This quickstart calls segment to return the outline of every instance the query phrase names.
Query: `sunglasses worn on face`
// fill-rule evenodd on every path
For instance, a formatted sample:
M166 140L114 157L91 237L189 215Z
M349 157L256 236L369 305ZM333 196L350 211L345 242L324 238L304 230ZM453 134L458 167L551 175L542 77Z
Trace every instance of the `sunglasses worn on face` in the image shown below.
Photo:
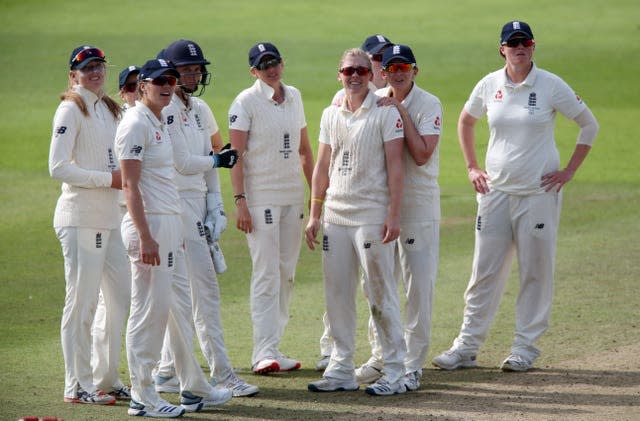
M106 72L105 71L105 67L104 65L101 61L100 63L93 65L88 65L78 70L81 73L85 75L95 72L102 73Z
M403 72L407 72L411 71L414 67L414 65L409 63L393 63L388 65L384 68L385 73L386 72L391 73Z
M509 40L502 44L502 45L506 45L507 47L514 48L518 47L521 44L526 48L530 47L535 44L533 39L518 38L514 38Z
M261 71L266 70L270 68L278 66L281 62L282 60L279 58L275 58L268 60L258 63L255 67L256 69Z
M73 67L87 59L91 57L96 57L101 59L105 59L105 55L103 51L97 48L89 48L80 51L75 56L72 61L72 67Z
M136 91L138 84L137 82L129 82L131 83L127 83L123 86L123 90L126 92L132 93Z
M162 75L152 79L145 79L146 81L150 81L153 85L160 86L164 86L168 84L170 86L174 86L176 85L178 80L175 76L167 75Z
M355 67L350 66L348 67L344 67L340 69L339 70L340 73L346 76L351 76L355 73L356 73L360 76L367 76L370 71L370 69L366 67L359 66Z

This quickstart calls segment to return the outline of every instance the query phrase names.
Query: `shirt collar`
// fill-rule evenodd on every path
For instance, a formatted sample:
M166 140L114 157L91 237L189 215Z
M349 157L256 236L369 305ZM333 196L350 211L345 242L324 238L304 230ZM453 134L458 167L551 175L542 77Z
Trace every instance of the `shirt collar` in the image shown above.
M163 126L163 122L159 120L156 116L144 103L140 101L136 101L136 104L134 108L139 110L139 112L146 116L149 120L154 126L160 128L161 130Z
M511 88L515 88L519 86L534 86L537 76L538 70L534 62L532 62L532 66L530 71L525 79L522 83L514 83L509 80L506 70L506 65L502 72L503 79L503 86Z
M373 108L376 104L376 96L374 91L370 88L367 93L367 95L364 100L361 106L353 113L357 113L361 110L367 110ZM346 92L340 107L343 112L352 113L347 107Z
M260 79L256 79L254 86L260 94L270 102L274 102L273 97L275 90L271 86L264 82ZM289 95L287 91L287 87L284 83L280 82L283 90L284 102L286 102L290 99L291 95Z
M100 95L97 95L92 91L83 87L80 85L75 85L73 89L76 93L77 93L86 101L92 104L94 104L100 100L104 94L101 91Z

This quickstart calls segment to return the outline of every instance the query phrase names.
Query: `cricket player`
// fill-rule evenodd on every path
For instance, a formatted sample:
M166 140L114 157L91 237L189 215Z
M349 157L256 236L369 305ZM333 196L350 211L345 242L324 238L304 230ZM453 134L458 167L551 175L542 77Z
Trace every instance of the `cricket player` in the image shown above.
M278 349L289 318L289 308L294 282L296 266L300 251L304 212L304 178L310 186L313 167L313 156L309 141L301 94L297 89L281 82L284 64L276 46L268 42L259 42L249 50L249 63L251 75L256 79L255 83L236 97L229 110L229 134L232 147L237 150L240 157L239 163L230 171L237 209L237 228L246 234L252 261L252 273L250 297L253 329L252 371L257 374L300 369L300 362L285 355Z
M513 257L518 255L520 287L516 303L515 331L510 354L503 362L501 368L505 371L526 371L532 368L540 352L535 343L548 327L552 302L557 234L561 204L561 188L571 180L590 150L598 130L596 119L581 98L559 77L537 67L532 60L536 45L530 25L521 21L510 21L502 27L499 52L505 60L504 68L487 75L475 86L459 117L458 133L470 180L477 193L478 208L475 226L475 247L472 271L465 295L465 306L462 327L451 348L433 359L434 366L449 370L477 365L477 352L484 341L497 311L509 274ZM554 135L555 120L558 112L575 121L580 128L575 149L566 167L562 169ZM490 134L484 169L478 164L475 149L475 127L478 119L487 114Z
M235 374L224 344L220 307L220 292L215 267L208 240L217 242L227 223L224 211L217 168L212 168L210 163L196 172L192 166L176 169L175 180L181 201L185 246L186 266L177 266L174 285L181 315L178 319L188 344L192 342L192 324L194 324L201 349L209 366L213 383L232 390L235 396L253 396L259 392L258 388L247 383ZM212 153L212 143L221 142L221 135L213 113L206 103L193 95L198 92L202 82L208 79L206 67L210 62L206 60L199 45L192 40L177 40L163 50L162 56L173 64L180 75L180 80L169 106L162 111L172 140L183 142L191 155L209 158ZM156 391L178 393L179 389L168 338L165 338L161 360L155 377ZM218 156L218 167L232 167L237 161L236 150L223 150Z
M362 49L349 49L340 59L338 76L345 90L345 98L340 106L332 105L324 110L321 123L318 159L313 175L311 213L305 232L306 243L313 251L320 228L320 214L324 203L323 238L322 242L326 311L334 343L330 361L321 380L310 383L307 388L314 392L330 392L359 389L354 366L356 315L355 297L359 280L359 268L364 272L364 286L374 323L380 337L384 364L384 376L368 387L365 392L374 395L391 395L405 392L404 377L404 359L405 349L401 326L399 300L394 273L394 259L395 241L400 231L400 208L403 184L402 154L404 134L402 120L396 107L381 107L377 105L379 97L369 90L368 84L372 77L370 59Z

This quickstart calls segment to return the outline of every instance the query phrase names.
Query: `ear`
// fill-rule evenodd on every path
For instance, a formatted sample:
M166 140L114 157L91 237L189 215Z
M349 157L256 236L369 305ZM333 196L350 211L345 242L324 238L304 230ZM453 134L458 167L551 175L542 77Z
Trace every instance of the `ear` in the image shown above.
M251 67L250 70L251 75L255 78L258 78L257 69L255 67Z

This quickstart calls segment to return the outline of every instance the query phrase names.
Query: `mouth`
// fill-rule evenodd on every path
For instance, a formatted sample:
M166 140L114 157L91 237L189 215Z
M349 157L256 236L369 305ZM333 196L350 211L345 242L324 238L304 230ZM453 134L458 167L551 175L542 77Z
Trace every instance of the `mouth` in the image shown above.
M161 92L161 94L160 95L164 97L170 97L171 95L171 93L169 92Z

